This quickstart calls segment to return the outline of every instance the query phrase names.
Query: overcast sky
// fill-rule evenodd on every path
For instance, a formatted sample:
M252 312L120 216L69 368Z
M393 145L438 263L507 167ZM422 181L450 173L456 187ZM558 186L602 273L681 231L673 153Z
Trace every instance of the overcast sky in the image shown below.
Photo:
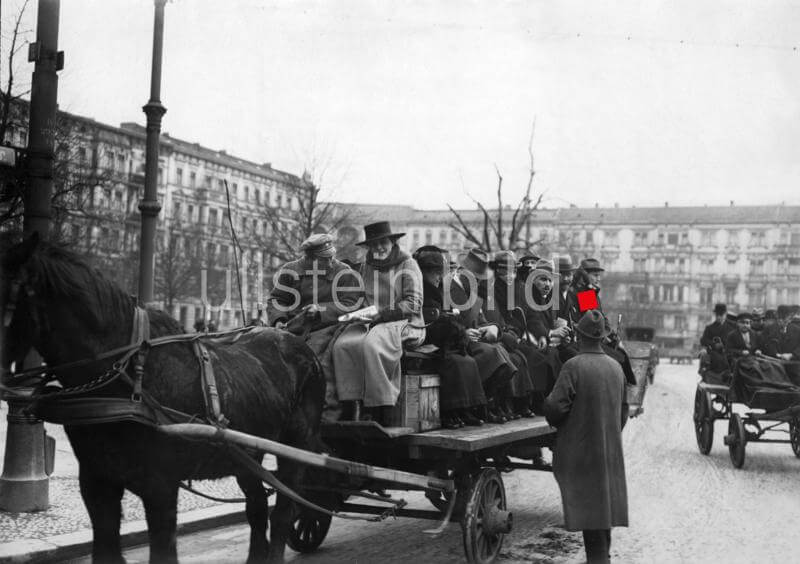
M474 207L469 196L492 203L496 187L495 162L503 174L509 199L518 200L527 180L529 135L535 117L535 191L547 190L548 205L606 205L721 204L800 203L800 7L791 1L651 0L482 2L298 2L175 0L167 4L162 99L167 109L162 128L172 135L299 174L307 167L326 168L325 182L339 200L409 204L419 208ZM61 3L60 48L66 52L66 67L60 74L60 108L113 124L146 120L140 108L148 100L153 20L153 0L69 0ZM4 22L15 2L3 0ZM36 4L33 0L29 25L33 27Z

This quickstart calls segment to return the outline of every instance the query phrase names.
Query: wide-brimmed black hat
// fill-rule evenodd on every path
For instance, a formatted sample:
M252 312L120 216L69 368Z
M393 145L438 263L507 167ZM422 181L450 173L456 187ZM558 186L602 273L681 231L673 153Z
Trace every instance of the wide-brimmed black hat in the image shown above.
M780 319L784 319L789 317L792 315L792 311L791 306L782 304L777 307L777 317Z
M601 340L611 332L606 323L605 317L599 310L593 309L586 312L575 327L575 331L588 338L596 340Z
M576 270L569 255L558 255L558 269L559 273L570 272Z
M713 311L715 315L722 315L726 313L727 313L727 308L726 304L722 303L717 303L714 307Z
M421 271L426 272L436 272L442 274L448 270L448 264L443 253L433 250L423 250L416 253L414 257L418 264Z
M379 240L383 238L389 238L393 241L405 235L405 233L392 233L389 222L385 221L374 223L364 226L365 238L363 241L356 243L357 245L364 246L368 245L371 242Z

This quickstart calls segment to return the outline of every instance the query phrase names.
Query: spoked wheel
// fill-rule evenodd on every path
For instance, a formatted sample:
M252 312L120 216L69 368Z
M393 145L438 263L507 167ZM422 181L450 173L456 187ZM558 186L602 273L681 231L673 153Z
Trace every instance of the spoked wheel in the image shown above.
M326 515L310 510L303 508L293 522L289 535L287 539L287 544L294 550L301 553L310 553L315 551L322 543L326 537L330 527L332 519L331 515Z
M729 423L728 435L725 442L728 444L731 461L735 468L740 468L743 466L745 459L746 436L743 422L740 414L732 414Z
M790 423L790 443L793 451L796 457L800 458L800 418L796 417Z
M694 422L697 445L701 454L706 455L710 452L713 442L714 421L712 404L710 396L703 390L698 387L695 397L694 412L693 416Z
M484 468L477 476L470 490L462 524L463 539L466 558L470 564L486 564L494 561L501 549L505 535L511 531L513 517L506 507L506 495L501 475L493 468Z

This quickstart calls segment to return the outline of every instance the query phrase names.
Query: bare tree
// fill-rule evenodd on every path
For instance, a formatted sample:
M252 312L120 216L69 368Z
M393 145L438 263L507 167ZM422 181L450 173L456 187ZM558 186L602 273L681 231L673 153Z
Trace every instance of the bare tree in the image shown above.
M449 225L471 243L488 251L507 249L527 249L538 244L541 241L531 241L530 224L533 212L539 208L545 193L541 192L534 200L532 194L535 174L533 144L535 129L534 119L528 146L529 166L528 178L523 197L512 211L506 210L503 193L503 176L495 163L495 169L497 176L497 199L496 208L490 209L479 201L473 198L482 216L482 222L479 228L469 223L458 210L449 205L448 206L455 219ZM510 212L510 219L505 215L506 211Z
M199 297L199 277L202 269L205 265L204 250L197 247L196 241L201 240L202 234L198 228L188 229L173 225L166 235L166 243L163 236L158 238L159 248L156 257L155 280L155 291L158 298L163 302L165 310L169 312L177 301L192 297Z
M313 173L306 170L295 194L295 203L280 207L263 206L260 217L267 222L268 228L267 232L258 233L251 230L248 234L261 248L267 249L270 258L275 257L281 262L287 262L297 257L299 247L303 240L316 233L331 233L335 235L339 228L347 224L350 218L350 212L329 199L322 199L325 173L330 163L325 163L316 179ZM333 191L329 189L328 196L332 195Z

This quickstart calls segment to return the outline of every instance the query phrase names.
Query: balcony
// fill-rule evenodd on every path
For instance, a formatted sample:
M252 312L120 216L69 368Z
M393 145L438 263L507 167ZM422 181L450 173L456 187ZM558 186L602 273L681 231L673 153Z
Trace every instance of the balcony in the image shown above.
M739 284L741 277L737 274L723 274L721 277L722 282L726 284Z

